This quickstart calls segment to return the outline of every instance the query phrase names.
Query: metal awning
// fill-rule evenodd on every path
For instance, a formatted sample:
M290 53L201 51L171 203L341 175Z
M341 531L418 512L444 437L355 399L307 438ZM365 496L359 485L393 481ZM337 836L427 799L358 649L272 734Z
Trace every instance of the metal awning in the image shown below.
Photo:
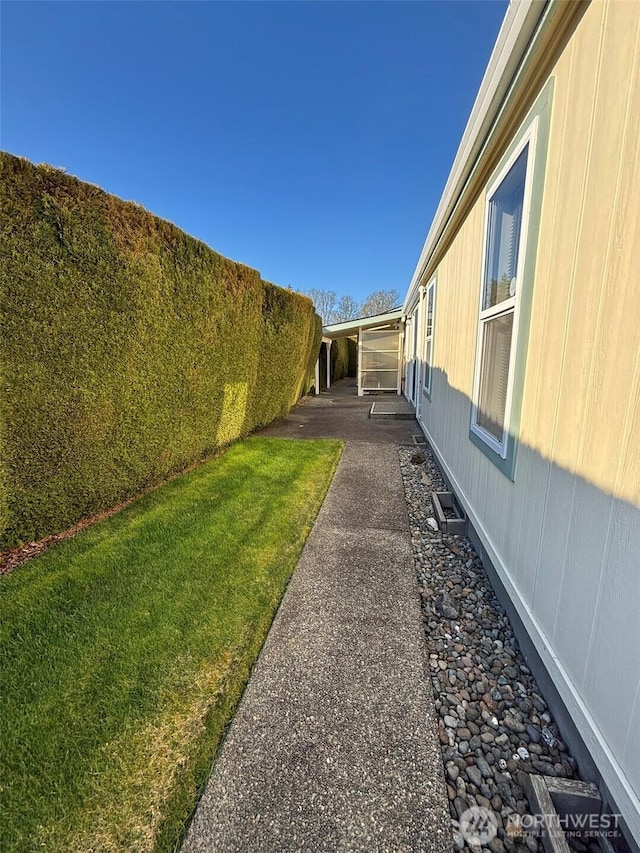
M358 337L358 396L371 392L385 392L394 391L401 394L402 342L402 308L398 307L392 311L368 317L358 318L344 322L325 325L322 330L322 340L326 345L327 377L327 388L331 387L330 362L331 344L333 340L346 337ZM316 367L316 393L319 393L319 383L320 373L318 360Z
M402 308L398 307L392 311L377 315L351 320L344 322L326 325L322 329L323 336L333 339L357 335L361 329L367 329L394 323L399 321L402 317Z

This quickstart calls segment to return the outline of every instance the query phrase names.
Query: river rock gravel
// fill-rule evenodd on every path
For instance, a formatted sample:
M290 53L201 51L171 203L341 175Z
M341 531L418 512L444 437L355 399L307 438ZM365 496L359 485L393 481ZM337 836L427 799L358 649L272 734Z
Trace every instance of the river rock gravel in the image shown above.
M545 700L523 658L508 619L494 593L477 554L466 536L444 534L433 528L434 513L430 492L447 490L429 448L401 447L399 451L429 654L430 673L439 717L439 733L456 851L471 850L460 831L460 817L469 807L480 806L491 811L497 822L497 835L485 847L495 853L542 853L542 843L521 830L522 816L529 814L529 804L518 780L518 771L575 779L577 768L551 716ZM568 839L572 848L580 853L597 853L599 846Z

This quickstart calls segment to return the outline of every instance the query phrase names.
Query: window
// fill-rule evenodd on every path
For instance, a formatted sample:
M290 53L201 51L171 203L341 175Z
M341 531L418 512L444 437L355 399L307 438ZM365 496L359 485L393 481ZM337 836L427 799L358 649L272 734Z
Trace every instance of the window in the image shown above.
M427 285L426 298L425 335L424 344L423 389L425 394L430 398L432 389L433 340L435 289L436 282L435 278Z
M555 82L552 76L544 86L489 180L485 197L485 225L482 266L478 296L477 341L470 413L469 439L506 477L515 480L523 396L525 384L529 331L532 321L536 258L541 218L552 105Z
M481 289L471 428L472 432L503 459L507 458L518 319L519 293L525 250L528 212L530 175L536 128L535 121L487 191L485 251Z

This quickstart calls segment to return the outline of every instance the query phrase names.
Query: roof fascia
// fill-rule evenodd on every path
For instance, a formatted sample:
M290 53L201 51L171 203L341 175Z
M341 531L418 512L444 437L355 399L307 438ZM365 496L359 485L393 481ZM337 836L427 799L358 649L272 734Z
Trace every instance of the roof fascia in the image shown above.
M487 140L537 28L546 9L557 4L559 0L512 0L499 33L437 209L409 286L402 309L407 314L415 300L422 276L463 192L471 172Z
M379 325L383 325L400 320L402 315L402 309L399 308L394 311L379 315L363 318L358 318L353 320L335 324L330 324L323 327L323 335L334 337L357 333L360 328L371 328Z

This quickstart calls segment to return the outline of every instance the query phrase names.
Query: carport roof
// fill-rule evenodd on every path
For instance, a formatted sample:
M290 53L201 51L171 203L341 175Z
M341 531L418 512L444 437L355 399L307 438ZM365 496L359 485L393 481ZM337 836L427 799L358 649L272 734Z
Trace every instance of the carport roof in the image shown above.
M402 316L402 308L398 307L392 311L377 315L347 321L341 323L331 324L324 326L322 332L324 337L333 339L350 335L357 334L360 329L364 329L373 328L390 324L399 321Z

